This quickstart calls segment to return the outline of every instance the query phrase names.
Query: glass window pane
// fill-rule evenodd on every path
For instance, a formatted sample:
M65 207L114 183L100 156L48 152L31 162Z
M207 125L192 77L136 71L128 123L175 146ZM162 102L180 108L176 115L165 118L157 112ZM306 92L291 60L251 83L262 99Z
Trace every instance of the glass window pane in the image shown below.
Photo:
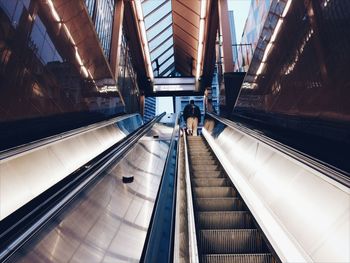
M15 11L17 4L18 1L1 0L0 3L1 7L5 10L10 19L12 19L13 14Z
M173 72L175 68L176 67L173 67L171 68L166 72L162 75L164 76L167 76Z
M159 25L152 28L148 30L147 31L147 37L148 39L152 39L155 36L160 32L170 25L172 24L172 16L171 14L164 18L163 20Z
M145 1L142 3L143 15L146 16L160 5L165 1L167 0L156 0L158 1L151 0L147 0L149 1Z
M172 47L171 49L170 49L158 58L158 63L161 64L167 59L171 56L172 53L173 55L174 51Z
M150 42L149 43L149 48L151 51L159 45L169 37L172 35L172 28L170 27L162 33Z
M171 11L171 1L170 1L163 6L151 14L147 17L145 19L145 24L146 28L148 28L153 25L163 17L163 16Z
M173 63L174 63L174 56L173 56L165 62L160 68L159 72L161 73L165 70Z
M152 61L156 58L161 54L162 54L163 51L169 48L173 45L173 39L171 38L169 39L162 45L163 46L156 49L152 52L151 53L151 59Z

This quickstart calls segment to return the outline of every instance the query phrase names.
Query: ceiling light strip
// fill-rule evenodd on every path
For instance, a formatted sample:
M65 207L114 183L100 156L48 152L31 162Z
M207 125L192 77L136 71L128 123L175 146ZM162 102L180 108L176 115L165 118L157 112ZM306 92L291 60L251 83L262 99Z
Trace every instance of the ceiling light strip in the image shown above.
M200 15L199 33L198 42L197 60L196 71L196 79L198 80L200 76L202 62L204 39L205 22L207 10L206 5L207 7L207 0L201 0Z
M141 2L140 0L134 0L133 3L134 3L133 7L137 17L139 25L139 29L141 34L141 39L143 48L144 56L147 66L148 75L151 80L153 80L154 76L152 66L151 64L150 53L147 38L145 25Z
M271 37L269 42L266 47L263 56L263 58L258 69L256 73L256 77L263 73L263 72L265 68L267 59L270 52L273 49L274 43L280 30L285 17L287 14L290 8L292 0L287 0L283 12L276 25L274 29L274 31Z
M89 73L87 69L84 65L80 55L78 51L78 48L67 26L64 24L59 15L53 4L52 0L47 0L47 3L50 9L52 15L55 21L59 23L59 25L63 25L64 30L68 38L74 47L75 49L75 56L76 60L80 67L81 71L81 72L86 79L89 75ZM91 75L90 73L90 77L92 77Z

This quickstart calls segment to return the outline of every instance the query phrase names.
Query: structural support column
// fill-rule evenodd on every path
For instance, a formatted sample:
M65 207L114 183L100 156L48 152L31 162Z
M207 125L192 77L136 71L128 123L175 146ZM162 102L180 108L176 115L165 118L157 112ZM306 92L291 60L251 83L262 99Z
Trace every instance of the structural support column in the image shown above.
M227 72L233 72L234 70L233 58L232 51L232 43L231 36L229 19L228 14L228 9L227 0L218 0L219 10L219 19L220 31L222 40L223 62L223 69L224 73Z
M114 14L114 18L112 36L111 50L110 59L110 63L113 74L116 79L117 79L119 70L119 64L121 48L122 32L123 21L124 15L124 1L122 0L117 0L116 2Z

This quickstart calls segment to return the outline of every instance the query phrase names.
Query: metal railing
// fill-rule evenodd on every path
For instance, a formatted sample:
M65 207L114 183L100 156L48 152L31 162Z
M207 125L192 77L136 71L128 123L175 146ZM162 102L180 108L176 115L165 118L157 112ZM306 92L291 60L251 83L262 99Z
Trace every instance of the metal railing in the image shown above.
M183 136L184 141L185 163L185 176L186 184L187 206L188 225L189 245L189 261L192 263L197 263L199 262L198 251L197 240L195 223L194 214L193 202L192 191L190 176L189 162L188 157L188 152L187 145L186 134L184 131Z
M254 130L248 128L242 125L238 125L238 124L230 120L223 118L211 113L205 113L210 117L228 126L238 130L246 134L251 137L263 142L271 147L280 151L285 154L314 169L318 171L332 179L342 184L347 187L350 187L350 179L349 175L345 172L320 160L315 158L295 149L277 141L258 132Z
M176 190L178 158L179 143L178 142L179 135L178 114L175 121L174 129L172 134L168 153L166 159L161 180L154 207L148 232L146 238L140 261L143 262L172 262L173 256L174 238L176 203Z
M138 115L136 114L129 114L113 118L109 120L103 121L78 128L55 135L51 136L41 139L22 145L17 146L6 150L0 151L0 160L1 160L29 151L33 150L40 147L45 146L58 141L86 132L107 126L117 122Z
M80 193L99 177L99 175L117 160L126 154L139 139L148 132L151 127L163 117L166 113L162 113L146 124L145 124L118 143L107 150L85 165L83 170L76 173L68 183L62 185L57 189L52 189L45 200L31 209L24 217L16 218L9 216L8 220L4 220L0 222L0 262L7 260L11 255L56 215Z

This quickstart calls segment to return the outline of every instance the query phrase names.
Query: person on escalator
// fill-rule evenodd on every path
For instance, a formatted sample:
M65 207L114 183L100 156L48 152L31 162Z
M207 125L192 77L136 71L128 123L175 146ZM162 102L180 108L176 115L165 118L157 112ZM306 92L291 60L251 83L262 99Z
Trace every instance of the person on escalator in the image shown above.
M187 129L187 133L190 135L197 136L197 128L198 124L200 121L201 115L199 107L194 104L194 100L191 99L189 104L186 105L183 112L183 116L186 123Z

